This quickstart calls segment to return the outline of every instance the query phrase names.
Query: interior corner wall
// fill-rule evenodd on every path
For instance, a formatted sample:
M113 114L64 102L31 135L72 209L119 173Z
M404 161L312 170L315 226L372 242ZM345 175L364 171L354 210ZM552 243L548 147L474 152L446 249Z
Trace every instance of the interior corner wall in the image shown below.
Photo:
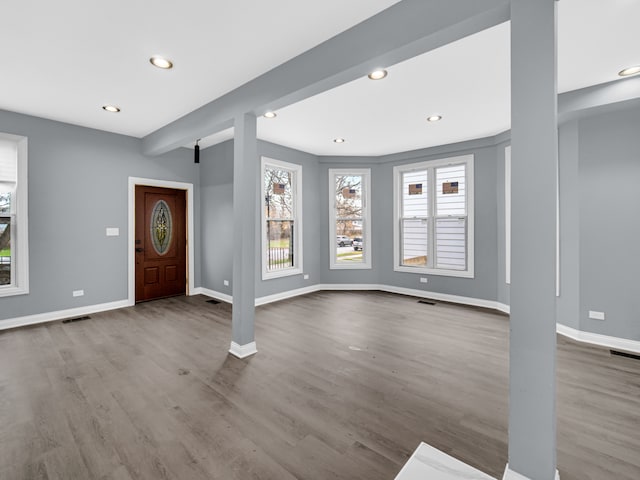
M580 221L579 160L578 125L577 121L572 121L559 126L559 193L560 243L559 247L560 277L559 295L556 302L557 323L580 330Z
M634 340L640 340L640 259L638 244L640 237L640 153L640 108L636 107L580 119L578 125L579 167L579 192L580 212L579 217L580 239L579 257L580 265L579 277L580 281L580 330ZM605 321L588 319L589 310L605 312Z
M192 151L180 149L158 157L146 157L141 152L141 143L138 139L11 112L0 111L0 131L28 137L28 192L30 294L0 298L0 320L126 300L128 296L128 180L130 176L194 183L195 236L199 237L199 210L198 167L194 165ZM200 285L199 242L195 244L195 286ZM106 238L105 227L119 227L120 236ZM84 296L74 298L71 291L84 289Z
M201 150L201 199L202 287L231 296L233 237L232 230L233 222L233 140ZM318 213L321 209L319 196L322 183L318 181L318 168L317 157L307 153L266 142L258 141L258 155L303 166L302 204L303 212L303 268L309 279L305 280L302 274L263 281L260 258L262 243L257 241L256 262L256 298L274 295L314 285L320 282L321 223L318 218ZM257 231L261 233L259 216L257 216ZM224 286L224 280L229 280L229 286Z
M506 141L496 145L496 182L497 186L496 193L497 235L497 275L496 296L497 302L503 305L510 305L510 285L506 283L506 239L505 206L505 150L511 141Z

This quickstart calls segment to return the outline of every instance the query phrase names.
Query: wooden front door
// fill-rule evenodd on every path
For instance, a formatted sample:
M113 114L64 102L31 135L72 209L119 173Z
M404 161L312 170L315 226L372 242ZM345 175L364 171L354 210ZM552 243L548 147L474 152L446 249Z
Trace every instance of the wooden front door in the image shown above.
M185 191L157 187L135 186L135 214L136 302L184 294L186 287L186 210Z

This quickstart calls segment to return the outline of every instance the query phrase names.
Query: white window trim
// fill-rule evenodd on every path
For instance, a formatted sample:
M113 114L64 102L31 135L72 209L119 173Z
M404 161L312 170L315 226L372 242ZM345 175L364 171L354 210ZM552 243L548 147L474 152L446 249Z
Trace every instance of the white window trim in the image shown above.
M474 278L474 238L474 197L474 154L465 155L421 162L399 165L393 168L394 225L393 229L394 241L394 271L419 274L426 274L466 278ZM402 266L400 260L400 224L402 204L400 196L402 192L402 173L421 169L438 167L461 163L465 163L466 181L467 225L467 271L460 271L434 268Z
M338 270L345 269L351 270L356 269L372 269L371 230L371 168L348 169L329 169L329 231L330 269L334 269ZM363 262L355 264L341 264L337 263L336 252L336 230L335 201L335 175L361 175L363 179L363 186L364 194L362 199L363 205Z
M29 253L28 230L28 168L27 145L27 137L0 133L0 138L15 142L17 146L17 187L14 203L16 221L15 226L16 245L12 245L12 284L0 287L0 297L29 294Z
M260 207L261 229L260 227L261 237L262 280L266 280L302 274L303 272L303 259L302 190L302 165L282 161L263 156L261 159L261 174L260 178L261 188ZM292 267L272 272L267 271L268 257L267 259L266 218L264 204L264 199L266 195L264 181L265 170L267 166L286 169L294 172L292 188L295 196L294 201L294 211L295 215L294 220L294 266Z

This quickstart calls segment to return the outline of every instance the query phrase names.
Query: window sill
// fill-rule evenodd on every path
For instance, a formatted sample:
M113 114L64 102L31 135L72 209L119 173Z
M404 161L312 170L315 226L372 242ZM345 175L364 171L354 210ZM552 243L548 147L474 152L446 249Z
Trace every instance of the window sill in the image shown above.
M356 264L334 264L330 265L330 270L369 270L372 268L371 264L365 263L360 263Z
M262 280L268 280L277 278L281 278L295 275L299 275L303 273L301 268L296 267L296 268L285 269L280 271L272 272L262 272Z
M418 274L422 274L442 276L456 277L463 278L474 278L474 271L460 271L439 269L427 268L415 267L399 266L395 266L393 271L401 272Z
M7 297L11 296L24 295L30 293L28 288L12 286L5 286L0 288L0 297Z

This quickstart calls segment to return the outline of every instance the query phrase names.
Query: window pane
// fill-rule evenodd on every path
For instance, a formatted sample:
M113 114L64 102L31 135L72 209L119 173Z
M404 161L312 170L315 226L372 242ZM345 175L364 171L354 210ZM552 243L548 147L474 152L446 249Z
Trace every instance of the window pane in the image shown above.
M294 222L289 220L267 220L267 270L272 271L293 267L294 263L294 227Z
M436 223L436 268L455 270L466 270L466 218L437 218Z
M11 218L10 214L11 210L11 194L8 192L0 192L0 285L11 285Z
M428 178L426 169L421 171L405 172L402 176L403 199L402 212L402 217L426 217L429 215L428 208Z
M336 224L335 228L336 234L336 241L335 245L336 251L336 263L343 264L364 263L363 246L363 222L361 218L357 220L336 220Z
M449 166L436 168L436 203L438 216L451 215L466 215L465 176L465 164Z
M362 176L358 175L336 175L335 179L336 191L336 218L351 219L361 219L363 210L362 197ZM341 234L340 230L336 230L336 234Z
M272 167L266 167L264 180L265 182L265 198L266 218L283 219L293 219L294 205L292 183L293 172L285 169L280 169Z
M428 232L428 221L425 219L418 219L413 218L402 220L402 265L409 266L421 266L423 267L427 265Z

